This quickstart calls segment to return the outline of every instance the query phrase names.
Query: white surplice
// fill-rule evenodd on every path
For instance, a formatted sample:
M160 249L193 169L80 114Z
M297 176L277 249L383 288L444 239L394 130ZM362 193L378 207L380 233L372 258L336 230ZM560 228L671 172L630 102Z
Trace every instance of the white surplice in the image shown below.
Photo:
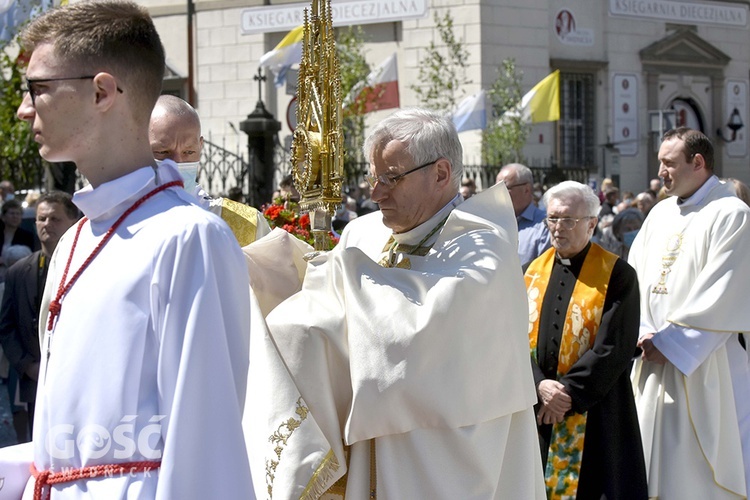
M245 425L257 438L248 440L256 488L264 469L267 483L257 494L277 498L315 498L348 470L343 445L351 445L346 496L351 499L368 499L370 486L370 439L376 443L377 496L384 499L413 498L454 499L545 498L533 409L536 398L528 355L528 307L517 252L516 224L506 187L498 185L457 206L456 200L415 230L395 237L402 244L418 244L447 216L445 226L425 242L433 248L424 257L395 252L394 262L410 265L410 269L382 267L379 262L391 234L379 212L360 217L348 225L337 248L309 262L301 291L276 307L266 318L270 333L262 346L251 348L251 387L261 382L252 376L260 367L267 376L264 386L250 391L246 418L254 409L257 426ZM286 265L285 280L292 284L297 267ZM248 253L264 240L244 248ZM486 312L495 311L490 321Z
M655 332L654 345L671 361L665 365L637 360L632 372L649 482L649 495L663 500L693 498L745 498L750 464L750 382L747 351L739 344L738 333L750 331L750 309L745 302L750 281L750 260L746 257L750 242L750 209L735 196L731 186L711 177L693 196L681 202L676 198L665 199L652 209L630 250L629 262L637 270L641 295L641 335Z
M53 486L52 499L103 498L146 498L169 499L254 498L241 424L247 377L249 338L248 284L243 256L230 230L219 218L195 205L190 194L176 186L156 195L130 214L62 300L62 309L52 333L46 331L46 317L41 317L42 358L34 428L34 462L37 469L64 472L66 468L160 459L161 469L145 473L122 474ZM149 166L93 189L87 187L75 194L74 201L90 220L83 225L67 279L75 273L116 219L138 199L159 185L181 178L173 163L165 161L156 171ZM46 305L57 290L74 239L75 225L61 240L52 259L45 295ZM26 487L24 498L32 498L33 477Z

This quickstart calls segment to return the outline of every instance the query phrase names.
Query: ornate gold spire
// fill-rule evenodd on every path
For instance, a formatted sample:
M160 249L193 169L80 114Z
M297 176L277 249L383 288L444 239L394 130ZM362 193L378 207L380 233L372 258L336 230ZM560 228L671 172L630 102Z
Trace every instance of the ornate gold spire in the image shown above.
M329 249L328 232L331 227L331 217L342 200L342 182L344 153L341 123L341 106L340 67L336 51L330 0L312 0L310 11L305 8L302 53L299 71L297 102L297 126L294 132L291 154L294 182L300 194L300 208L309 211L317 251Z

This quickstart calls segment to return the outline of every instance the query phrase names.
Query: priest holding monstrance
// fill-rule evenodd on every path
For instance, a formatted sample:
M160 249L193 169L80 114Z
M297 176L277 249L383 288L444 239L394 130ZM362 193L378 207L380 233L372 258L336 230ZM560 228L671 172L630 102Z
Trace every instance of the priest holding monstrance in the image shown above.
M306 265L284 255L301 256L296 240L278 231L245 248L257 303L265 324L253 329L245 430L257 495L276 498L471 498L544 498L533 411L536 398L528 357L526 299L517 251L517 231L511 199L502 184L464 202L459 194L462 171L462 148L451 120L423 109L401 110L376 125L363 148L370 165L368 179L381 210L356 219L347 226L336 248L312 258ZM301 206L309 209L318 247L330 223L329 202L340 203L342 144L339 126L340 98L329 8L314 1L305 37L299 80L299 111L292 152ZM502 307L501 322L487 322L487 310ZM263 274L273 265L273 280Z
M464 202L458 192L462 171L460 140L450 120L420 109L399 111L379 124L365 143L374 198L382 210L359 218L348 225L336 249L309 262L301 291L276 307L267 317L268 330L302 398L292 399L286 416L299 422L290 427L281 412L265 435L286 437L274 442L273 461L299 475L288 483L289 498L309 493L315 498L346 474L330 492L358 499L377 495L383 498L464 498L470 490L475 498L544 498L532 405L536 400L528 358L526 301L517 253L514 215L507 189L500 184ZM487 310L502 306L502 324L487 321ZM278 494L276 480L282 473L265 475L274 495ZM304 442L310 434L321 443L318 448ZM308 445L310 453L299 452Z

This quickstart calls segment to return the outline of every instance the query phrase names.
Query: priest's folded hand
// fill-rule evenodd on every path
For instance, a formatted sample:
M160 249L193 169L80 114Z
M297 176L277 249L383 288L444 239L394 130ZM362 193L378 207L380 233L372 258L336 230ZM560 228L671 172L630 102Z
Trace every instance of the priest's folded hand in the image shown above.
M654 344L652 339L655 334L647 334L640 338L637 345L642 349L642 360L664 365L668 360L659 350Z
M555 424L561 422L565 416L565 412L556 412L552 410L547 406L542 405L539 410L537 416L537 421L538 425L549 424Z
M556 423L563 420L564 416L572 407L572 399L565 389L564 385L557 381L549 379L545 379L538 384L537 390L541 406L537 416L539 423Z

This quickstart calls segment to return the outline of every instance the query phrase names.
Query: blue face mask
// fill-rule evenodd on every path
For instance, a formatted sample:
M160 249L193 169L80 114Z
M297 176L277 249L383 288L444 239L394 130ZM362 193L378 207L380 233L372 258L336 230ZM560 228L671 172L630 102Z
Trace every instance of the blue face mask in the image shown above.
M185 190L192 194L197 185L196 177L200 166L200 162L184 162L175 164L183 180ZM164 160L160 160L156 160L157 165L161 165Z
M623 242L626 246L626 247L630 248L639 231L640 230L634 230L622 234Z
M200 166L200 162L184 162L176 164L184 182L184 189L188 192L192 194L197 185L196 178Z

